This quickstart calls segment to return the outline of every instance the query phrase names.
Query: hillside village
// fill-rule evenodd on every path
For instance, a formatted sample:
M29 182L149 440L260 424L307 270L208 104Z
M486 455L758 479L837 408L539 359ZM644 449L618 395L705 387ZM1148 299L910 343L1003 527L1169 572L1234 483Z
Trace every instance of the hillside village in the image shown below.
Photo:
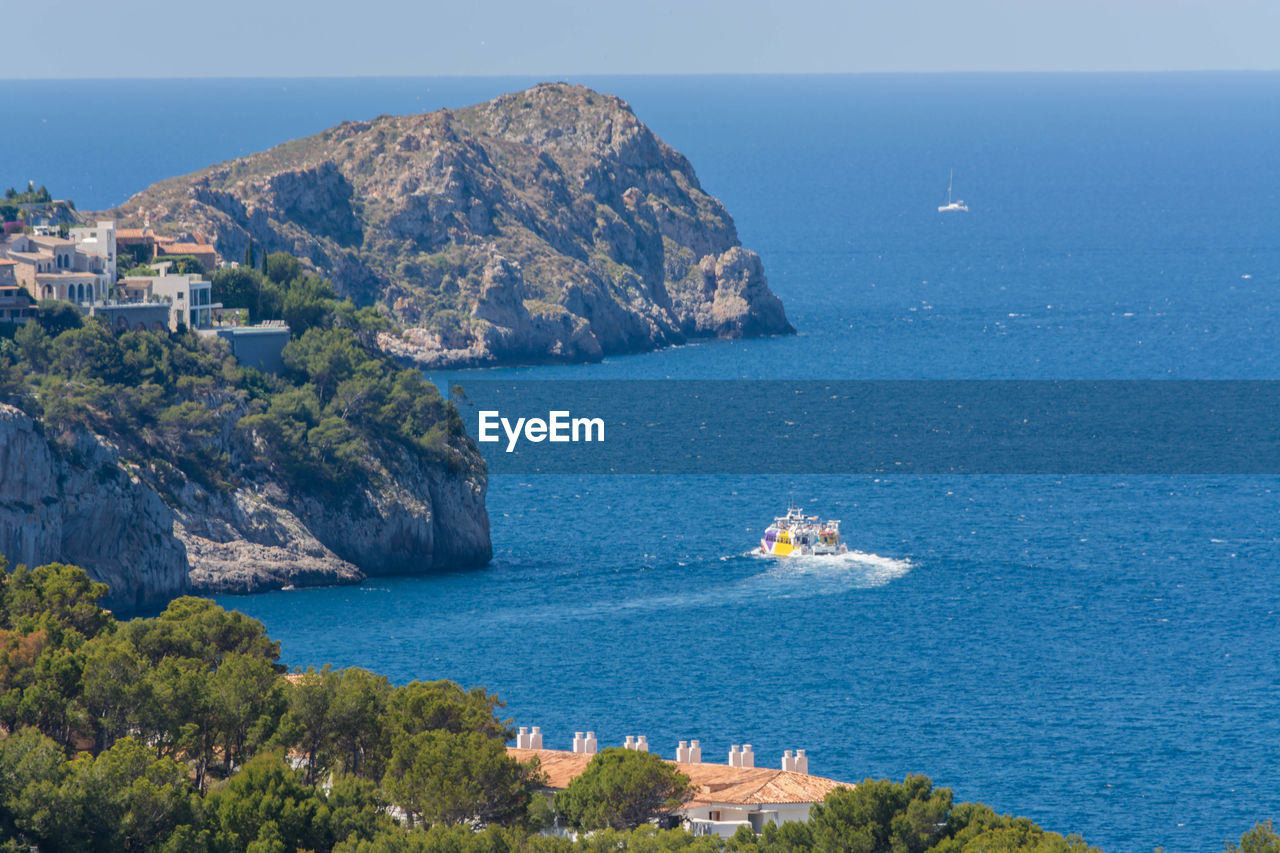
M282 351L289 338L289 328L279 321L248 325L245 312L213 302L210 275L219 268L239 265L222 260L212 245L198 235L163 236L148 228L118 228L113 220L75 225L57 221L57 216L31 216L25 221L5 222L0 240L0 332L33 320L39 300L62 300L76 305L83 314L99 318L115 331L141 330L172 331L189 329L202 336L224 338L241 363L270 370L280 369Z

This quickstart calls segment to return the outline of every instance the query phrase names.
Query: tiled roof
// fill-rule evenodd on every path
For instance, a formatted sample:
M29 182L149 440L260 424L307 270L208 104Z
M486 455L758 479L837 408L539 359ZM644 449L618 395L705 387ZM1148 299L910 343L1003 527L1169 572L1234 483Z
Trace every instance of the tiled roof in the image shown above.
M688 804L762 805L767 804L799 804L821 802L832 790L849 785L831 779L772 768L736 768L725 765L702 763L695 764L668 762L674 764L680 772L689 777L697 791ZM583 772L593 755L555 750L528 750L508 747L508 754L522 762L536 756L551 788L562 789Z
M74 241L58 237L39 235L28 236L29 241L38 245L50 247L61 246L74 246Z
M124 239L142 239L150 235L150 230L138 228L125 228L116 230L116 234L117 240Z
M582 773L593 756L586 754L555 750L533 750L508 747L507 753L521 763L535 757L539 759L541 772L546 775L549 787L556 789L566 788L572 780Z
M211 244L201 243L175 243L165 244L163 248L166 253L175 255L186 254L215 253L215 249Z

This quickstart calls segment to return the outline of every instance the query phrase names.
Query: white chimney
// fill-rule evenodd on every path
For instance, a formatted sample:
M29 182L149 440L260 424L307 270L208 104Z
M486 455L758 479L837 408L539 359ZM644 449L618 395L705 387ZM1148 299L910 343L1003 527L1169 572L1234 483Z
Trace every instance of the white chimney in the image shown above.
M808 775L808 758L804 749L800 749L796 751L795 764L795 772Z
M688 762L694 764L701 763L701 755L700 740L692 740L688 752Z
M529 737L529 748L535 750L541 750L543 747L543 737L539 726L534 726Z
M741 756L738 744L732 744L729 754L728 763L730 767L741 767Z
M675 755L675 761L678 763L688 763L689 759L689 753L688 742L683 740L678 743Z
M518 749L529 749L529 741L528 728L523 726L518 729L517 741L516 745Z
M585 754L589 754L593 755L597 753L598 749L598 744L596 736L594 732L588 731L584 740L584 746L583 750Z
M649 746L647 741L647 737L642 735L638 737L635 748L637 751L644 752L649 752Z
M630 750L636 750L636 743L634 735L627 735L624 744L624 748Z
M790 771L794 772L796 768L795 760L793 757L793 752L790 750L785 750L783 755L781 767L782 771Z
M739 766L743 768L754 768L754 755L750 744L744 744L740 756L740 762Z
M574 733L572 749L574 754L585 752L585 743L584 732L578 731Z

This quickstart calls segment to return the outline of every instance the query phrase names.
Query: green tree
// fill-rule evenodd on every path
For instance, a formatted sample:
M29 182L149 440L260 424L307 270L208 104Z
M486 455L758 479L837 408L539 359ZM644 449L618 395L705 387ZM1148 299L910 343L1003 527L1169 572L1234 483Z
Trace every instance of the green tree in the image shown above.
M51 563L31 569L19 564L16 570L2 577L5 624L1 625L24 634L46 629L55 644L61 642L69 632L81 639L92 637L114 625L111 615L98 606L98 601L107 593L108 585L92 581L82 568L59 563Z
M138 728L154 746L159 755L187 759L192 763L197 787L204 791L209 769L213 761L218 732L216 711L211 693L212 670L198 660L187 658L166 658L147 670L145 689L150 700L138 711Z
M302 277L302 267L300 261L290 254L283 252L276 252L265 256L264 261L263 273L270 280L280 285L288 285Z
M84 324L83 316L73 303L67 301L48 299L42 299L37 303L35 318L37 323L51 336L56 336L67 330L79 328Z
M289 326L294 337L300 337L310 329L331 326L331 319L337 304L335 291L331 282L316 275L308 275L291 280L285 291L281 310L284 319Z
M14 352L20 363L33 372L42 372L46 370L52 359L50 336L39 322L28 322L18 327L14 335Z
M67 764L58 782L48 778L27 784L12 802L18 831L43 848L62 851L148 851L180 824L191 823L197 807L182 766L168 758L156 758L152 750L128 737L94 759L86 754Z
M584 771L556 796L556 810L574 826L583 829L632 829L668 814L679 807L691 791L689 779L652 753L615 748L611 748L598 753L590 762Z
M83 702L95 729L95 752L101 752L127 733L139 718L140 711L151 699L147 686L147 662L121 633L96 637L85 646L85 667L82 679Z
M838 788L811 809L810 824L814 845L824 850L854 853L922 853L943 837L952 803L952 792L947 788L934 789L930 780L923 775L912 775L899 784L886 779L878 780L867 779L853 788Z
M1280 853L1280 835L1275 831L1272 821L1268 820L1257 824L1243 835L1238 846L1229 842L1224 849L1225 853Z
M338 671L330 712L333 728L332 748L337 765L346 773L377 780L382 777L389 752L389 735L386 725L388 699L391 693L391 685L385 677L359 668L349 668Z
M496 710L503 706L498 697L480 688L464 690L455 682L442 680L431 682L414 681L394 690L389 703L389 721L392 737L411 737L426 731L443 730L458 734L476 732L501 741L511 740L515 733L508 721L497 719Z
M414 819L430 824L503 824L519 822L527 815L529 799L542 780L536 762L524 765L508 756L504 742L477 732L458 734L440 729L397 740L394 745L383 787L393 802L405 810Z
M65 753L60 745L33 728L23 728L0 739L0 839L19 837L19 825L31 827L33 819L32 806L39 806L23 796L25 790L36 787L58 787L65 775Z
M353 334L347 330L323 329L311 329L286 346L283 355L285 366L297 375L299 379L312 385L322 408L331 400L341 382L354 376L360 371L373 369L373 365L358 344ZM365 375L365 381L372 381L373 377Z
M1099 853L1090 847L1078 836L1067 837L1044 830L1029 819L996 814L989 806L973 803L963 803L954 807L948 817L943 839L929 849L931 853L974 853L978 851L991 851L995 853Z
M261 657L232 652L225 655L211 676L208 687L216 740L228 772L244 762L252 750L266 743L274 734L286 706L284 683L273 665Z
M217 848L238 853L252 849L272 849L277 842L280 850L325 849L333 845L326 824L327 815L322 794L308 784L276 754L267 753L254 758L224 786L206 796L206 813L214 828Z
M333 710L339 676L328 664L321 669L309 668L292 679L288 691L288 709L281 723L280 737L283 742L298 749L302 753L306 784L313 784L333 765L333 747L337 734Z
M188 596L174 599L157 618L146 620L133 620L122 627L137 649L154 664L167 657L191 658L215 666L225 656L232 653L256 657L272 663L279 657L279 644L270 640L262 623L237 611L227 611L209 599Z

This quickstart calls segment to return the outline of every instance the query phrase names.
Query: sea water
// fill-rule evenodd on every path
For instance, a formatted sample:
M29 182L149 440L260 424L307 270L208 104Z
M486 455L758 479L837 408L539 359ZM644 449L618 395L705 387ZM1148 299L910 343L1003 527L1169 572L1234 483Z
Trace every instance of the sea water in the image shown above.
M779 459L760 476L494 476L489 487L495 560L483 570L219 599L264 621L290 665L362 665L395 679L448 678L498 691L518 725L541 725L549 747L567 748L575 730L595 730L603 746L638 733L669 757L678 739L701 739L707 760L751 742L760 765L777 765L783 749L807 748L813 773L846 780L924 772L956 792L1114 851L1218 849L1260 819L1280 817L1280 577L1280 477L797 477ZM745 245L758 251L799 335L776 339L703 343L586 366L519 368L432 377L627 378L1081 378L1280 379L1280 163L1280 75L1272 74L585 78L577 81L626 97L642 120L692 160L705 188L727 204ZM407 80L76 81L0 83L0 114L17 116L0 136L0 185L42 183L86 209L106 207L153 182L347 120L466 104L535 82L533 77ZM762 529L790 498L843 522L853 553L839 558L787 563L751 555ZM950 170L970 213L938 215Z

